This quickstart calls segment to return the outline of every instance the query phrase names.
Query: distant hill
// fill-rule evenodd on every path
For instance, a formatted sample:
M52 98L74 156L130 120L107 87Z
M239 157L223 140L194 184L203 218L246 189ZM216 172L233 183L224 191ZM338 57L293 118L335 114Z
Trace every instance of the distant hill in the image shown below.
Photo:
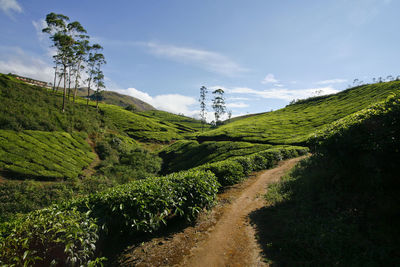
M198 138L199 141L241 141L274 144L303 144L307 138L317 130L328 124L367 107L379 101L384 100L387 96L393 92L400 92L400 81L371 84L359 86L331 95L311 98L299 101L284 108L276 111L252 115L248 115L233 119L230 122L215 129L201 134Z
M105 103L119 106L123 107L127 107L131 105L135 107L138 111L143 111L156 110L156 108L145 102L134 97L122 94L112 91L103 91L101 100ZM79 87L77 95L83 97L87 98L87 88L80 88ZM94 92L91 88L90 93L90 99L95 100Z

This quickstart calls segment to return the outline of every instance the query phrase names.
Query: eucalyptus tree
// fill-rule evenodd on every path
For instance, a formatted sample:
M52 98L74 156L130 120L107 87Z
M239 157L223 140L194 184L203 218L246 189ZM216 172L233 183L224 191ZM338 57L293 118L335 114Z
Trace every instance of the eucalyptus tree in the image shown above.
M73 103L75 103L76 96L77 94L77 90L80 84L79 82L81 78L81 72L84 68L84 62L86 61L86 57L89 49L89 42L86 38L80 39L82 40L77 41L73 47L75 56L75 63L74 67L73 72L75 79L73 98Z
M202 126L202 130L203 132L205 121L206 123L206 95L208 92L207 88L204 86L203 85L200 89L200 96L199 100L200 104L200 117Z
M79 22L76 21L69 23L69 17L61 14L49 13L46 18L47 27L42 30L44 32L50 34L50 38L54 44L52 46L56 48L56 55L54 56L56 63L62 66L63 79L64 83L62 111L64 112L65 108L66 88L66 83L67 69L71 63L71 59L74 53L72 48L76 41L78 36L86 32L86 31Z
M215 96L214 97L212 101L212 107L214 111L215 119L215 125L221 124L220 123L220 118L226 113L226 109L224 95L224 90L222 89L217 89L211 93Z
M102 46L98 44L91 45L93 46L88 47L89 55L88 53L87 66L86 72L88 77L86 80L88 85L87 103L87 107L89 105L90 91L92 83L93 82L98 86L98 81L101 81L103 84L104 74L102 79L100 79L101 74L100 76L99 72L101 71L101 65L105 64L106 63L104 55L99 52L103 49ZM96 80L94 79L96 76Z

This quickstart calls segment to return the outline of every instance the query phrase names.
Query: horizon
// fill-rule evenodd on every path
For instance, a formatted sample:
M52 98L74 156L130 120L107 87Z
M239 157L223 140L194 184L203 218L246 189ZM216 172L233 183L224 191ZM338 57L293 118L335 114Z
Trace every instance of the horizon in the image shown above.
M205 1L201 3L176 1L157 3L134 1L120 2L116 5L103 1L69 2L0 0L0 23L8 26L1 29L2 41L0 45L0 72L16 74L50 82L54 73L48 36L41 33L46 15L51 12L60 13L82 23L91 37L91 42L97 42L103 46L107 63L103 68L106 79L106 89L135 97L159 109L192 117L199 117L199 88L204 85L211 91L219 88L224 89L228 109L232 111L233 117L276 110L285 106L294 99L301 99L313 96L336 93L345 89L356 79L369 83L375 78L399 75L396 63L399 59L396 45L399 39L395 33L399 25L397 11L400 3L386 0L328 1L306 1L288 4L269 1L255 1L250 4L240 1ZM208 114L209 121L213 114Z

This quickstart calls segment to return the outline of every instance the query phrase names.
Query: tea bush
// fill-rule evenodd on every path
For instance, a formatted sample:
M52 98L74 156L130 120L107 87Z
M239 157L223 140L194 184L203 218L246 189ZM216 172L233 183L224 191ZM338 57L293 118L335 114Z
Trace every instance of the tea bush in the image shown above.
M215 199L218 187L218 183L214 175L210 172L192 170L176 173L163 177L155 177L136 181L109 189L103 192L92 194L86 197L68 203L67 207L75 207L84 212L90 211L92 217L97 218L99 224L109 231L108 235L131 235L138 232L151 232L159 228L162 224L166 224L167 218L174 214L189 219L193 219L201 209L211 206Z
M12 222L4 224L0 229L0 265L15 266L79 266L89 264L94 257L98 238L98 227L93 219L89 218L87 214L79 212L75 209L66 210L62 210L57 206L51 206L51 207L32 212L19 218Z

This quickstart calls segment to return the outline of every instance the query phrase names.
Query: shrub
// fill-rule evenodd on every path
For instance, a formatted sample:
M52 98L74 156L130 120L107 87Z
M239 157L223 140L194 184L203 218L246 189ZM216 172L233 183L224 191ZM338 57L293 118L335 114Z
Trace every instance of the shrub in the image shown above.
M221 185L222 186L227 186L235 184L242 180L245 176L244 170L241 164L235 161L231 160L226 160L218 162L209 164L207 164L203 165L197 168L200 170L204 170L204 171L208 170L215 174L215 175L218 179L218 181Z
M90 219L87 214L79 212L75 209L65 210L60 210L58 206L53 206L48 208L32 212L24 216L20 217L13 222L4 224L0 231L0 265L30 266L41 266L60 265L77 266L88 263L94 256L96 248L96 243L98 239L98 227L93 219Z
M129 235L140 232L151 232L159 228L162 224L166 224L167 218L174 215L178 215L190 219L194 217L199 210L211 206L215 199L218 186L219 186L215 176L209 172L191 170L172 174L161 178L158 177L135 181L124 185L114 187L103 192L97 193L71 202L66 205L66 208L75 207L84 212L90 211L92 217L96 217L98 221L108 232L108 236L112 235L116 236Z

